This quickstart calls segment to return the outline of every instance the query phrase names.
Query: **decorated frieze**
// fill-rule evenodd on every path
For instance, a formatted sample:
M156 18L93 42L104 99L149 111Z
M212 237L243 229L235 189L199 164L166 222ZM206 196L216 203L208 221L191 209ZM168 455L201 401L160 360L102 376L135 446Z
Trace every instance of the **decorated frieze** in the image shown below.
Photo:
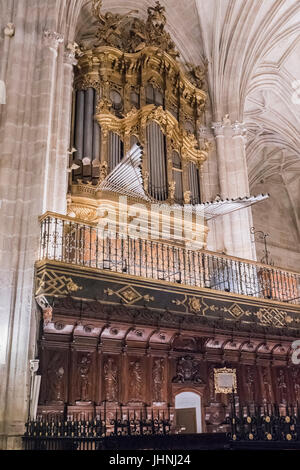
M76 302L85 301L87 316L97 318L105 308L116 306L121 307L123 318L129 321L132 316L137 316L140 322L146 323L159 320L171 326L179 325L186 328L201 328L205 325L245 331L268 331L277 334L285 334L297 336L300 332L299 328L300 310L298 305L288 304L267 299L261 299L207 289L190 287L159 280L148 280L127 275L65 265L58 263L40 263L36 266L36 299L44 298L49 307L53 308L53 299L72 299ZM112 310L112 315L116 315L117 310Z

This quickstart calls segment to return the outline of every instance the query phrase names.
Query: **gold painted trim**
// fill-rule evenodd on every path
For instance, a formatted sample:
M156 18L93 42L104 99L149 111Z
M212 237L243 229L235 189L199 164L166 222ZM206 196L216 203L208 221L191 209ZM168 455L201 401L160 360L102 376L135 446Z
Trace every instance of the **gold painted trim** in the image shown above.
M127 113L124 118L119 118L106 110L103 110L94 116L98 122L103 132L111 131L118 134L123 140L126 136L134 134L134 129L138 126L143 130L149 122L155 122L160 126L161 130L172 142L172 149L180 152L182 158L193 162L197 165L201 165L206 161L210 147L207 141L203 148L199 148L199 144L195 136L187 132L172 114L168 110L164 110L162 106L157 107L153 104L149 104L139 109L134 109Z
M273 305L277 305L288 310L298 310L300 315L300 305L296 304L290 304L270 299L258 298L250 296L211 289L182 284L182 290L178 290L178 283L174 283L167 281L157 280L129 274L124 274L112 271L71 264L50 260L42 260L35 263L36 268L40 269L45 266L49 265L54 265L59 267L76 268L82 271L93 272L98 274L98 277L89 276L73 273L73 277L83 277L93 279L97 279L102 274L116 276L122 278L124 283L128 283L127 279L135 281L145 282L150 285L151 289L158 290L161 288L151 285L151 282L165 286L172 286L177 288L172 290L164 289L166 292L175 293L181 295L185 295L183 291L190 290L196 292L201 296L205 296L215 300L220 300L220 297L224 297L229 299L236 298L240 299L239 303L243 305L248 305L246 299L250 300L252 305L260 307L262 303ZM70 275L70 272L61 271L62 273ZM117 281L106 279L108 283ZM141 284L132 284L139 288ZM211 293L215 295L210 295Z

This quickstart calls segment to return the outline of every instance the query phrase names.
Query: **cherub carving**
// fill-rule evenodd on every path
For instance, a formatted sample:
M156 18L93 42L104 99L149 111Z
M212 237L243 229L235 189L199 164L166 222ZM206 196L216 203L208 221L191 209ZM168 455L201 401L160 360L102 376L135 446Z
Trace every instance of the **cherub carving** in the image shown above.
M115 14L108 12L101 14L102 0L93 0L92 8L92 12L99 22L98 31L96 36L98 41L94 46L105 45L120 47L121 45L122 31L121 27L130 17L131 13L137 13L139 10L132 10L125 15Z

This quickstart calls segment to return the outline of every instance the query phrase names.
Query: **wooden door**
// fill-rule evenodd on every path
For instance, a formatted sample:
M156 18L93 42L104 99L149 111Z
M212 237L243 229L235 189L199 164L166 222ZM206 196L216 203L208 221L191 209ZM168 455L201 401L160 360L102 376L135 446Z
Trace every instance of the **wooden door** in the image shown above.
M181 409L176 409L176 427L181 427L180 433L184 433L188 434L197 432L196 417L196 408L185 408Z

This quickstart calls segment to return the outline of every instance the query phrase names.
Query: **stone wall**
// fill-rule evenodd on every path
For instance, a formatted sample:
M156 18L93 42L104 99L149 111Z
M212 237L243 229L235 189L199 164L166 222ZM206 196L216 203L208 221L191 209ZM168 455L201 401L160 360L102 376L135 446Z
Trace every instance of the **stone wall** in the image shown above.
M1 333L0 362L0 437L1 447L14 448L21 444L18 438L22 433L27 411L29 359L36 356L36 333L39 317L33 295L34 267L39 243L39 228L38 217L45 209L64 213L66 205L67 178L66 173L68 159L69 131L72 79L72 66L74 59L68 50L65 54L64 36L56 31L57 18L65 2L31 0L27 2L6 0L0 3L0 54L3 59L1 74L7 89L7 103L0 106L0 139L1 143L0 176L1 223L0 232L0 329ZM13 23L15 31L8 35L4 34L7 22Z

